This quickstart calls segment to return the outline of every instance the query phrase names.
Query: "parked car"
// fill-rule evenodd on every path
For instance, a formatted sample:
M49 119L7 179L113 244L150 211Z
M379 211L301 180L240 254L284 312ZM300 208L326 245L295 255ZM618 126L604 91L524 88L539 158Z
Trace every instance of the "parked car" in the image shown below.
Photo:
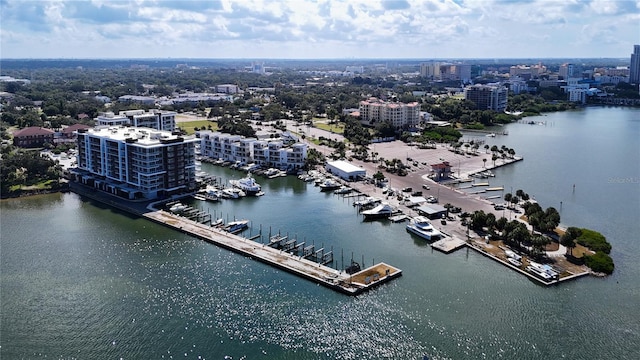
M402 192L412 192L412 188L410 187L406 187L402 189Z

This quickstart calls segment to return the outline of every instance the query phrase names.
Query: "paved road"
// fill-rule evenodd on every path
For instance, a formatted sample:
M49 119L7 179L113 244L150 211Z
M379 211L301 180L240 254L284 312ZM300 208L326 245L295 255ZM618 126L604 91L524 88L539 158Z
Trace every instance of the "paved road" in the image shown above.
M420 149L414 146L410 146L400 141L372 144L368 147L370 152L377 152L379 157L386 159L392 159L396 158L411 164L411 169L407 176L400 176L382 171L392 188L399 190L406 187L410 187L415 191L422 191L424 197L433 196L439 199L439 204L443 205L448 203L460 208L464 211L471 213L477 210L482 210L486 213L492 212L498 218L504 216L514 218L515 214L505 211L496 211L492 202L477 195L467 194L460 190L456 190L449 186L437 183L428 178L431 171L431 165L445 161L449 161L452 166L453 175L465 178L468 174L482 171L487 168L494 168L490 154L486 154L482 146L477 155L461 155L449 150L448 145L438 144L435 149ZM442 226L439 222L435 225L445 232L466 239L466 228L461 225L459 221L454 221ZM344 139L341 135L331 133L321 129L305 126L301 128L308 136L313 135L317 138L321 136L334 138L338 140ZM381 189L369 184L352 184L361 191L371 196L384 197ZM353 158L352 163L365 169L369 176L379 171L377 163L360 161ZM384 200L399 208L406 214L412 216L417 215L416 211L405 207L393 197ZM308 142L309 146L314 148L326 155L330 154L333 150L327 147L318 145ZM288 129L299 134L299 127L291 124ZM503 160L498 160L495 165L504 166ZM424 189L422 185L429 185L429 190ZM489 182L496 181L490 177ZM501 186L496 183L491 186ZM494 200L502 203L501 199ZM411 157L411 161L406 160Z

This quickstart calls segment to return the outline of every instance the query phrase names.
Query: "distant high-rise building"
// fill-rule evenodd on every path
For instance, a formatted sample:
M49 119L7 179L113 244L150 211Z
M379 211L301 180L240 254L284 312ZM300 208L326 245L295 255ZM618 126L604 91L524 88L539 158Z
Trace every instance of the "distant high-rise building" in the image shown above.
M630 83L640 84L640 45L634 45L634 51L631 55L630 64Z
M564 80L575 77L574 73L575 69L574 70L574 65L570 63L565 63L560 66L558 75Z

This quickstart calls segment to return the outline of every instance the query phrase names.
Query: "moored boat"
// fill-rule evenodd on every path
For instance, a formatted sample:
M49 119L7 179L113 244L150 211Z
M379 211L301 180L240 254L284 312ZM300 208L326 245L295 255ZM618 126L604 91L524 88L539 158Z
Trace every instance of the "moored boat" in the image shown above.
M224 227L224 230L230 233L235 234L240 232L244 230L249 227L248 226L249 220L238 220L230 222Z
M438 240L442 237L442 233L433 227L433 226L426 217L420 216L416 216L407 224L406 229L408 231L428 241L434 241Z
M247 176L238 180L231 180L229 181L231 185L241 190L247 194L245 195L255 195L261 191L261 185L257 183L249 172Z
M321 189L321 191L328 191L337 189L341 187L340 183L332 179L328 178L329 179L325 179L322 183L318 184Z
M392 206L387 203L382 203L369 210L365 210L361 212L365 219L387 218L391 216L394 210Z
M334 191L334 193L339 194L346 194L350 193L353 189L350 189L352 188L345 186L343 186L338 189Z
M174 213L178 213L183 212L188 209L188 206L178 202L170 207L169 210L170 211Z

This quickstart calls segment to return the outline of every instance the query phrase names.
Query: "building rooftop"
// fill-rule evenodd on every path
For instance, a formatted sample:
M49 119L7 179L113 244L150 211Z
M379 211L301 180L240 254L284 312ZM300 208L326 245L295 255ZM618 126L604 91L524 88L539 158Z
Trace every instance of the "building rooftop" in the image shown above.
M145 146L159 145L164 142L171 141L171 142L186 141L196 141L198 140L192 137L184 138L182 136L173 134L172 132L138 127L112 126L102 126L89 129L85 132L95 136L102 137L120 141L133 140L134 138L136 143Z
M328 164L343 171L348 172L365 171L365 169L361 168L350 163L342 160L338 160L330 162L326 163Z
M15 137L38 136L49 135L54 134L54 131L52 130L40 127L28 127L14 132L13 135Z

